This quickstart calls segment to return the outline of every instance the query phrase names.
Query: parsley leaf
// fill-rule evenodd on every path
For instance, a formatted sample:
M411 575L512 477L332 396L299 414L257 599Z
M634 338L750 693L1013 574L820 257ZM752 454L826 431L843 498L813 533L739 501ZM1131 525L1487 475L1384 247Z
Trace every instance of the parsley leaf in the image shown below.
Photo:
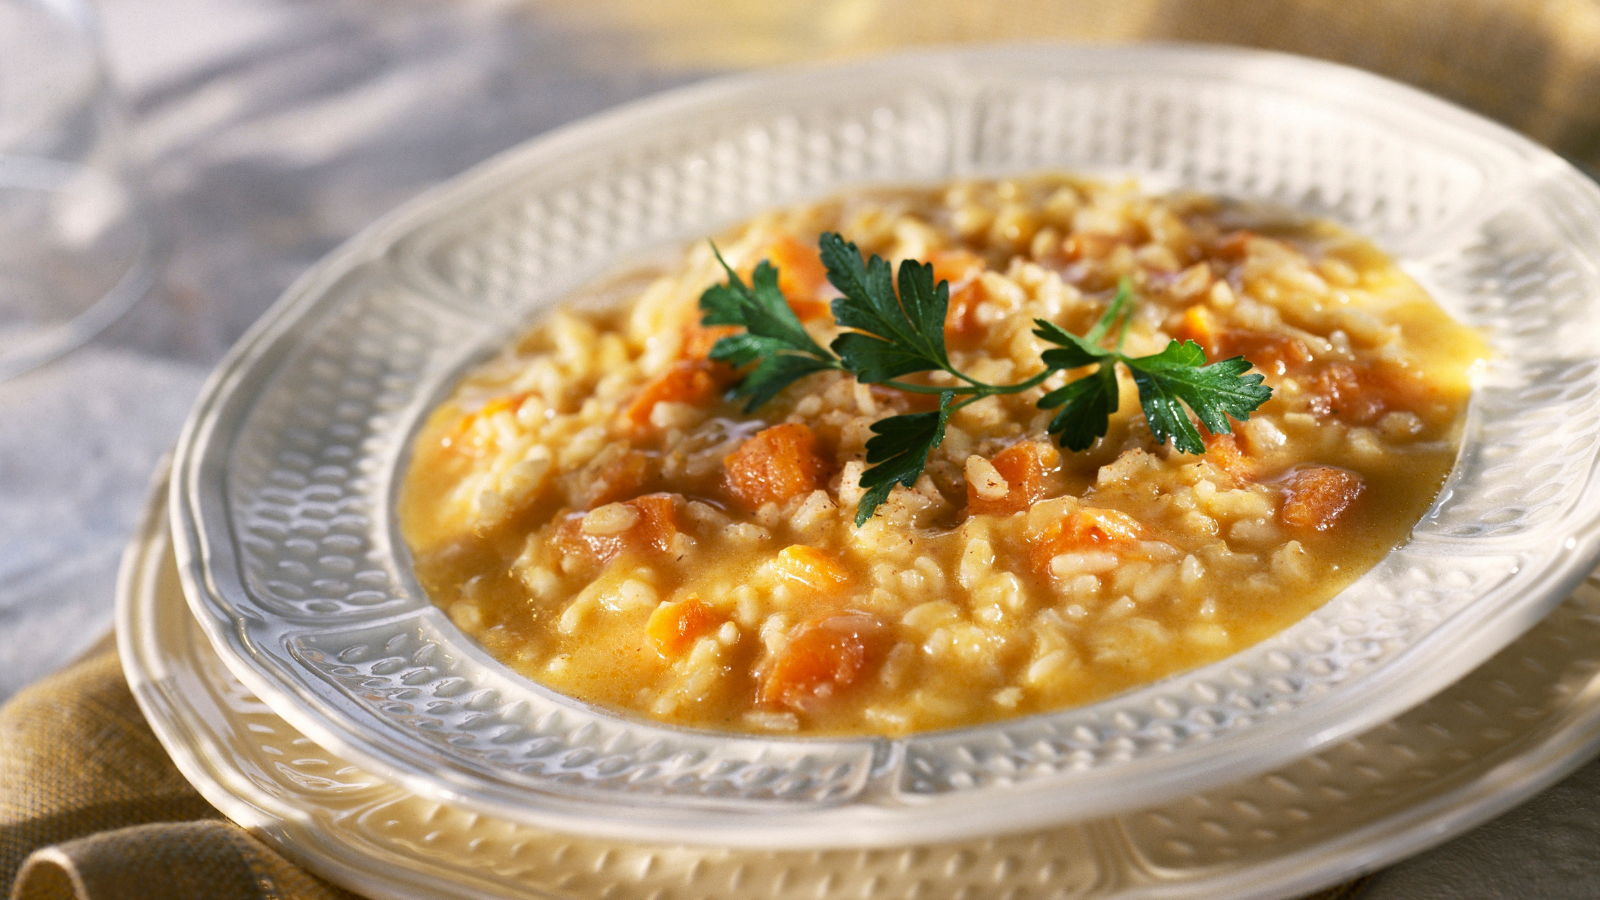
M746 398L745 412L752 412L794 381L812 373L841 367L838 358L814 342L778 288L778 270L763 259L752 272L752 285L747 287L714 247L713 251L728 276L728 283L710 286L699 299L703 326L743 326L746 331L718 339L708 355L739 368L756 362L756 366L735 389L735 395Z
M843 295L832 302L832 313L839 326L856 330L840 335L830 346L856 378L863 383L882 383L902 375L933 370L951 371L944 340L944 327L949 301L948 283L941 281L935 284L932 265L909 260L902 261L898 275L898 295L891 281L889 263L874 254L864 265L858 247L832 232L820 236L821 257L830 281Z
M1160 353L1138 358L1119 357L1129 367L1138 388L1141 402L1153 435L1163 443L1170 437L1178 451L1197 454L1205 451L1201 436L1178 404L1180 400L1190 408L1210 432L1221 435L1232 432L1229 417L1244 419L1271 396L1271 388L1264 385L1263 374L1243 375L1252 365L1241 356L1206 365L1203 350L1192 341L1181 343L1173 339Z
M860 485L867 489L859 502L855 523L858 528L872 517L878 507L887 499L896 483L910 488L925 468L929 454L943 439L946 425L952 412L953 391L940 394L940 408L936 411L892 416L874 423L871 428L875 436L866 442L866 462L871 466L861 476Z
M1042 409L1060 408L1047 427L1048 433L1058 435L1062 446L1073 451L1081 451L1089 448L1097 439L1105 436L1109 426L1109 418L1119 406L1119 387L1114 366L1109 360L1092 374L1068 383L1042 397L1037 405Z
M1040 357L1051 369L1071 369L1093 364L1114 357L1114 353L1097 346L1086 338L1075 335L1048 321L1040 319L1035 321L1035 335L1045 340L1063 346L1045 351Z
M1120 317L1124 335L1131 317L1132 290L1130 282L1124 277L1112 302L1091 330L1080 338L1045 320L1036 320L1035 335L1061 347L1043 352L1042 359L1049 368L1063 370L1098 364L1097 371L1046 394L1037 405L1042 409L1060 408L1046 430L1059 436L1062 447L1075 451L1086 449L1107 432L1109 416L1119 407L1115 363L1120 362L1130 369L1152 434L1162 444L1170 439L1178 451L1195 454L1206 452L1202 437L1183 408L1186 404L1213 434L1231 433L1230 416L1244 420L1272 395L1261 374L1243 375L1252 365L1241 356L1207 365L1203 350L1193 342L1171 341L1162 352L1132 359L1118 351L1099 346Z
M753 411L800 377L831 369L848 371L861 383L882 383L903 391L939 395L939 410L888 417L872 424L855 524L863 525L898 485L912 487L943 438L950 416L963 406L989 396L1020 393L1039 386L1057 372L1092 369L1042 396L1037 407L1055 412L1046 428L1067 450L1082 451L1106 435L1119 403L1118 364L1129 368L1153 436L1185 453L1203 453L1206 447L1189 411L1213 434L1231 433L1231 418L1245 419L1272 395L1261 374L1244 374L1252 365L1240 356L1207 365L1203 350L1193 342L1172 341L1159 353L1134 358L1120 352L1133 316L1133 288L1126 277L1096 324L1081 337L1045 320L1035 320L1035 335L1054 346L1040 354L1044 370L1016 384L987 385L951 367L943 337L950 286L934 279L933 266L907 259L900 264L897 287L888 262L875 255L864 261L857 246L829 232L818 241L829 281L843 294L831 304L836 323L846 330L825 350L811 338L779 290L777 270L764 261L757 266L747 287L718 254L729 282L709 288L699 297L705 326L740 325L744 331L718 340L709 356L740 367L753 366L734 393L747 399L745 412ZM962 383L943 387L894 381L900 375L944 370ZM1116 328L1115 347L1102 346Z

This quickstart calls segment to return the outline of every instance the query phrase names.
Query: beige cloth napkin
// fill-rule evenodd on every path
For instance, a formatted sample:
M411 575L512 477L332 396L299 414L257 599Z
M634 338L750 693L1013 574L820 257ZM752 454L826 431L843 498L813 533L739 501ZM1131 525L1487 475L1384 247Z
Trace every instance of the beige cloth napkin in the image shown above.
M107 641L79 663L26 689L0 709L0 885L14 885L11 896L25 900L159 900L185 898L196 900L333 900L354 897L292 865L207 804L175 768L141 714L122 675L119 659Z
M208 805L177 771L143 718L125 682L115 650L106 645L73 666L26 689L0 709L0 885L13 884L12 900L355 900L355 895L318 879L282 857ZM1361 881L1318 894L1313 900L1357 900Z

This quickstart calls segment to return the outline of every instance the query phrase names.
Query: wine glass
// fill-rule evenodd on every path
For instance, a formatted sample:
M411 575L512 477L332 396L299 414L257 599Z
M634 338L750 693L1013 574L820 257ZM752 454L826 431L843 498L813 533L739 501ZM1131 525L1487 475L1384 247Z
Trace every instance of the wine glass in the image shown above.
M0 379L13 376L77 346L116 319L147 291L155 273L156 241L149 212L122 146L121 109L106 75L93 11L84 0L0 0Z

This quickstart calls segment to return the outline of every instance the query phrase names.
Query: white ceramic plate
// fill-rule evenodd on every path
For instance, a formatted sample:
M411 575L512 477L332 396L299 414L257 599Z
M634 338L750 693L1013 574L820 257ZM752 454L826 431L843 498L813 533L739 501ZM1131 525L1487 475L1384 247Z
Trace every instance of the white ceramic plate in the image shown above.
M195 615L231 671L288 722L323 745L413 791L528 825L606 837L774 848L952 840L1109 815L1257 774L1390 718L1450 684L1539 620L1594 567L1600 490L1592 478L1600 448L1600 275L1600 190L1553 155L1489 122L1382 79L1322 63L1249 51L1172 47L1092 48L1033 46L913 55L837 68L790 70L714 82L621 109L520 147L394 213L318 265L241 341L211 380L179 445L171 503L178 562ZM392 504L410 435L455 378L576 287L652 251L683 245L768 207L816 198L855 185L1050 170L1138 176L1148 188L1183 187L1280 204L1338 220L1378 242L1460 319L1483 330L1497 353L1472 399L1464 447L1448 483L1407 543L1324 607L1277 636L1217 664L1088 706L980 727L890 740L735 737L641 722L561 697L494 662L422 596L397 533Z
M231 675L184 604L159 497L124 560L117 605L119 650L135 698L179 768L213 805L315 872L370 898L557 898L573 900L691 897L708 900L922 897L1078 900L1258 900L1302 895L1412 854L1486 820L1568 773L1600 748L1600 579L1591 577L1545 621L1447 691L1394 720L1277 771L1168 801L1147 811L992 839L869 850L845 848L823 852L771 852L617 842L543 831L414 794L324 750L278 716Z

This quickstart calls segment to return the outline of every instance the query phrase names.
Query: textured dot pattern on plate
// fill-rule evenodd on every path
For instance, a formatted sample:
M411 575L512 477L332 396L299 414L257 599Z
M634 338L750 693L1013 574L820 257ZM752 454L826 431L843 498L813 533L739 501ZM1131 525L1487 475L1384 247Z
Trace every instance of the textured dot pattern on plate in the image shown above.
M151 527L129 555L119 610L124 662L139 702L180 767L214 805L324 876L374 896L420 897L693 898L981 898L1077 900L1081 898L1260 898L1296 895L1418 850L1503 808L1587 757L1599 728L1600 579L1590 578L1542 624L1458 684L1399 718L1275 771L1129 815L997 838L904 847L777 852L621 843L553 833L419 797L326 751L285 723L228 672L186 609L164 530Z
M1311 61L1222 49L1029 47L950 52L716 82L625 109L529 144L389 217L311 271L225 362L178 450L174 512L179 560L197 616L234 672L290 722L375 770L529 824L639 839L679 838L764 847L810 846L842 836L879 843L953 838L1112 813L1266 770L1337 736L1374 725L1450 683L1540 618L1590 569L1600 540L1600 370L1591 359L1600 335L1600 276L1583 259L1600 255L1600 190L1552 155L1496 126L1392 83ZM757 211L872 182L925 181L1042 169L1140 177L1147 188L1194 187L1324 215L1374 239L1459 319L1483 330L1496 352L1472 401L1462 456L1437 502L1405 546L1311 617L1230 659L1085 708L901 741L735 741L619 719L511 676L424 600L396 538L391 499L409 435L454 377L568 292L643 256L708 235ZM439 648L390 672L363 671L340 653L411 637Z

